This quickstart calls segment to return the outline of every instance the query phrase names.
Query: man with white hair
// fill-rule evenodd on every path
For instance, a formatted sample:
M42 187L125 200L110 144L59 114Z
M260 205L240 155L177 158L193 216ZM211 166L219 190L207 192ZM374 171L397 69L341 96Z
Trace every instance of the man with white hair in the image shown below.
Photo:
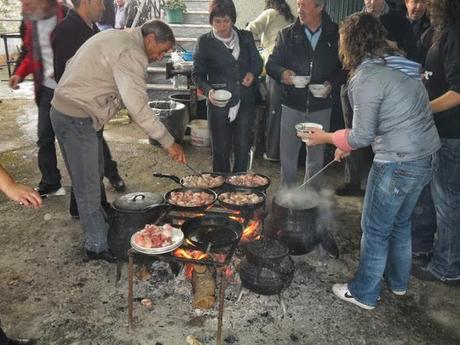
M282 184L287 187L296 185L298 157L302 142L296 135L295 124L303 122L314 122L322 125L325 130L329 129L331 116L332 102L331 93L332 87L338 87L342 81L341 65L338 55L338 27L325 11L325 0L297 0L298 17L295 23L281 30L278 36L273 52L269 57L266 66L266 70L270 77L280 81L283 89L280 140L280 155ZM324 144L307 148L306 176L311 176L322 168L324 159ZM310 84L323 84L325 92L319 97L313 95L308 87L296 88L291 80L294 75L311 77Z

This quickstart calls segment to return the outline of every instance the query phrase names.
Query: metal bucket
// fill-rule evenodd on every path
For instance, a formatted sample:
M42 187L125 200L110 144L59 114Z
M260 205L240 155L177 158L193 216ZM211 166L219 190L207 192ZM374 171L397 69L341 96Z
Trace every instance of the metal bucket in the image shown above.
M188 112L184 104L179 102L173 101L158 100L149 102L149 105L174 138L177 143L181 143L184 137L188 122L189 122L189 117ZM157 145L159 144L155 139L150 138L149 140L151 144Z

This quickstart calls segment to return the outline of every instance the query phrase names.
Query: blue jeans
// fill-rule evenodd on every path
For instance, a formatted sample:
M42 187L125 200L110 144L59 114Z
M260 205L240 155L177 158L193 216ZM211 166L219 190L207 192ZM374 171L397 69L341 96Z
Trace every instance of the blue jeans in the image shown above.
M442 147L439 152L439 168L434 175L432 186L432 196L436 212L436 234L433 247L433 256L427 267L433 274L441 280L460 280L460 169L460 139L451 139L441 138Z
M374 162L370 171L365 195L361 225L363 232L361 242L360 263L353 279L348 285L350 292L358 301L371 306L376 305L380 292L381 279L385 277L388 287L395 291L405 291L410 277L411 261L411 216L419 196L423 188L431 180L437 161L435 154L409 162L389 163Z

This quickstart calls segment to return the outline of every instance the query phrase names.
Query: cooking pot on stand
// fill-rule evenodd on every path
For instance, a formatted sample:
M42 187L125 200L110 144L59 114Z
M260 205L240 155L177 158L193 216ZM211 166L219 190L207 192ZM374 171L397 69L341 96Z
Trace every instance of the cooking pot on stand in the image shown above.
M286 244L291 255L302 255L311 251L320 241L320 237L317 232L318 205L314 204L306 205L301 208L291 208L284 206L277 202L276 195L272 200L272 205L270 219L268 220L267 235L270 238L277 239Z
M131 193L121 196L112 203L112 215L110 221L111 225L108 237L108 241L112 252L119 258L126 261L127 259L127 252L130 247L130 237L136 232L144 228L146 224L152 224L157 222L166 214L169 209L168 205L164 203L164 199L162 195L157 193L141 192L136 193Z

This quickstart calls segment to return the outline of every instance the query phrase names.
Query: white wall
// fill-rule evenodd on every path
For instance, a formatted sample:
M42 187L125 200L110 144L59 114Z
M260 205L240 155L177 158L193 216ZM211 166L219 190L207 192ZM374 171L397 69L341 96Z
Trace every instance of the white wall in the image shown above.
M233 0L236 7L237 13L237 21L236 26L241 29L245 27L247 23L253 20L263 11L265 2L264 0ZM293 14L295 17L297 14L295 3L295 0L287 0L287 2L290 6Z

